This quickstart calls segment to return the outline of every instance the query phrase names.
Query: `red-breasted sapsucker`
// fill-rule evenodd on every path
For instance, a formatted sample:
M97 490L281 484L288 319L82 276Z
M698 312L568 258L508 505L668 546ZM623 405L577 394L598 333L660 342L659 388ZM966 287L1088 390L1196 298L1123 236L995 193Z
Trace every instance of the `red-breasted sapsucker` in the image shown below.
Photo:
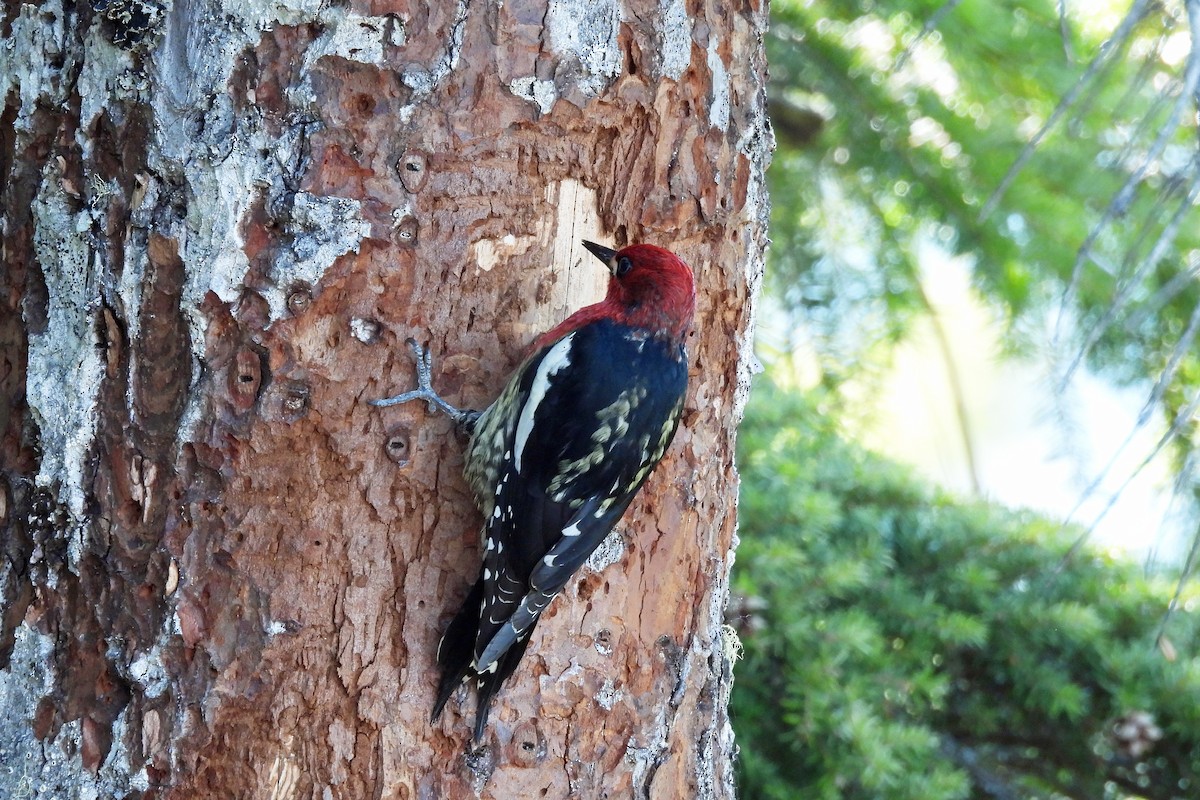
M692 270L672 253L651 245L634 245L616 251L585 241L586 248L607 265L611 274L605 299L574 313L534 343L532 354L517 368L496 400L482 412L459 411L434 393L429 352L409 340L417 358L418 390L373 403L386 406L421 398L447 413L471 436L464 471L485 519L483 534L484 557L480 577L440 641L437 658L443 674L432 716L436 720L454 690L465 680L474 680L477 690L475 740L482 738L492 697L518 665L539 616L619 520L673 439L683 406L688 370L684 340L691 326L695 302Z

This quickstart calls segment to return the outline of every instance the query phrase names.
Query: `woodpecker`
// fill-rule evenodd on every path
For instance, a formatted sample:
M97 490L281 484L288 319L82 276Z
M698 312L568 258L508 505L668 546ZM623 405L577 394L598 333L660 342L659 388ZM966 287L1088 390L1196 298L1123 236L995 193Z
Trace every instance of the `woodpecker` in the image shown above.
M371 403L384 407L419 399L448 414L470 438L463 471L483 515L483 561L478 579L439 643L437 658L442 675L431 719L435 721L458 686L466 680L478 689L474 741L482 738L493 696L518 666L540 615L617 523L674 438L683 406L688 370L685 339L691 327L696 299L691 269L670 251L644 243L615 250L584 240L583 245L610 269L607 293L601 302L582 308L536 340L530 354L512 374L496 400L482 412L456 409L433 391L429 351L408 340L417 362L418 389Z

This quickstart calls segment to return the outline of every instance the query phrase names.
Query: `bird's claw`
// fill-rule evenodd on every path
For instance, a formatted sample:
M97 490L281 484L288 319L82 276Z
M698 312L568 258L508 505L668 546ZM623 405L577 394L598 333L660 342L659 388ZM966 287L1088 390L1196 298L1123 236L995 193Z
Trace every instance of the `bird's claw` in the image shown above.
M429 349L419 344L415 339L410 337L405 341L413 354L416 365L417 380L418 386L417 392L437 397L432 387L432 356Z
M415 400L424 400L431 411L440 410L447 414L458 425L469 430L479 415L478 411L457 409L437 394L432 385L432 356L429 349L419 344L415 339L410 337L405 341L414 356L416 368L417 388L413 390L391 397L367 401L372 405L378 407L394 406Z
M415 339L410 337L406 340L406 344L412 352L416 366L417 388L413 390L391 397L369 401L370 404L379 407L386 407L401 404L415 400L425 400L431 411L438 408L449 407L437 394L432 387L432 357L429 350L418 343Z

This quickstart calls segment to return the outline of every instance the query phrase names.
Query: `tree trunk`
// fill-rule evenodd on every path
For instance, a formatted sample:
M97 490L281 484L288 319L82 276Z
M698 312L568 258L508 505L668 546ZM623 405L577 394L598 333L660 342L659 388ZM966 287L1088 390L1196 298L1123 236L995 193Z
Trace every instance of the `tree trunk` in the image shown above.
M732 797L732 740L725 709L736 642L721 626L735 527L734 433L748 384L753 303L766 238L763 172L771 143L763 106L765 7L700 0L446 2L269 0L92 0L91 4L6 4L0 34L0 166L3 224L0 519L5 527L0 638L0 797L199 798ZM606 274L579 246L582 237L617 246L642 241L670 247L694 267L699 295L689 393L680 435L618 529L545 614L519 672L500 694L483 748L470 745L471 698L460 695L431 726L436 640L477 574L480 520L461 474L464 441L421 404L378 410L366 402L413 386L409 335L431 344L437 388L452 401L478 409L490 401L537 334L602 293Z

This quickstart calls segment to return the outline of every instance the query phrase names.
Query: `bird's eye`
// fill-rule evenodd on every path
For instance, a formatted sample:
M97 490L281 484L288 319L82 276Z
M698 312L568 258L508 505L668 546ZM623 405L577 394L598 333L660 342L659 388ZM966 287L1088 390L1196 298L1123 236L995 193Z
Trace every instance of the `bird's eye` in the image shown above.
M633 266L631 260L627 257L622 257L618 260L614 274L619 278L624 276L630 272Z

